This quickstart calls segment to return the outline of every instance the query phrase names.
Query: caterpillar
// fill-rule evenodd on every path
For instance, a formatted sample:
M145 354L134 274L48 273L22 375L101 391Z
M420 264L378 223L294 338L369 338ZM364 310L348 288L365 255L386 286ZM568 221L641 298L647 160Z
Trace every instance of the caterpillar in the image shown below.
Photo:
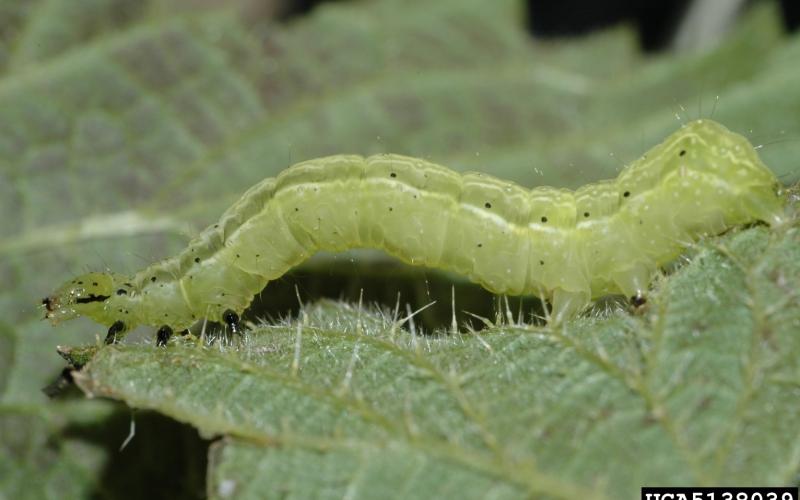
M107 343L113 342L139 324L157 327L157 344L164 345L175 330L184 330L200 320L221 321L237 332L240 314L262 288L320 250L339 251L356 248L378 248L408 263L454 271L498 294L537 296L551 303L550 321L561 322L580 313L596 297L620 293L641 304L654 273L702 235L719 233L733 226L758 221L777 226L784 220L784 192L774 174L763 164L747 139L708 119L689 122L621 171L616 179L589 184L574 191L549 187L527 188L480 173L460 173L420 159L390 154L371 156L339 155L302 162L253 186L212 225L191 240L184 252L148 267L133 276L93 272L71 279L42 301L46 317L55 323L84 315L108 327Z

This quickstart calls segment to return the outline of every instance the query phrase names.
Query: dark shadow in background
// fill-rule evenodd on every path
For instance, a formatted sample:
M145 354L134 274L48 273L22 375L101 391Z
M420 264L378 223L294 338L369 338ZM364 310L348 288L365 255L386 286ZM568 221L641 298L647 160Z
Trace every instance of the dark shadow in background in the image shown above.
M783 16L784 24L788 32L796 32L800 27L800 3L796 0L781 0L781 4Z
M268 285L255 299L243 317L256 323L262 319L270 321L298 314L300 301L306 304L325 298L344 301L356 304L360 301L365 307L377 305L393 315L399 303L398 317L402 319L411 311L426 308L414 317L417 333L429 334L436 330L451 329L455 301L456 322L462 331L468 327L479 331L488 325L480 317L496 323L498 311L505 319L508 310L516 322L519 318L526 323L536 323L543 314L542 303L535 297L504 297L495 295L476 284L467 281L463 278L439 271L407 265L389 257L373 259L353 259L340 255L335 261L329 260L296 269Z
M62 439L79 439L105 449L108 459L99 476L99 481L90 497L94 499L127 499L136 498L159 499L197 499L206 497L205 482L209 441L202 439L194 428L154 412L140 411L133 413L136 427L136 434L123 450L118 449L129 433L132 414L130 409L120 403L119 409L107 419L82 425L74 424L63 431Z
M665 48L671 40L691 0L663 0L655 2L636 0L606 0L601 2L582 0L529 0L527 12L529 28L533 34L542 37L564 37L577 35L610 26L622 22L629 22L636 26L642 50L652 52Z
M525 4L528 29L535 36L546 38L575 36L623 22L631 23L636 27L642 49L646 52L655 52L667 48L672 39L692 0L663 0L652 2L640 0L527 0ZM286 0L280 12L279 19L287 20L307 14L319 5L325 3L341 2L344 0ZM788 32L796 31L800 25L800 2L796 0L777 0L780 4L785 26Z

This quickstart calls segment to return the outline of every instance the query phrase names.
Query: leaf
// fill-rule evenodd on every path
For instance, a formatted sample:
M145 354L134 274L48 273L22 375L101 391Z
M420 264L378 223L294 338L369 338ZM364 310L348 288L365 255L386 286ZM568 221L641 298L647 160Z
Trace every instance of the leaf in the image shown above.
M798 178L795 160L800 152L797 134L798 39L781 36L773 5L756 7L724 43L710 53L647 59L638 54L631 31L619 29L568 42L532 42L522 28L520 4L513 1L378 2L328 5L283 26L252 15L245 0L203 9L195 1L39 0L0 3L0 258L0 443L0 488L11 497L121 495L139 492L124 481L157 487L160 470L192 478L193 451L154 472L148 459L125 462L126 475L112 473L124 458L162 444L144 424L167 425L157 418L142 418L127 452L117 451L129 430L130 412L104 401L48 400L39 390L59 376L64 364L57 352L102 337L101 328L81 320L54 330L39 320L38 299L67 277L88 267L131 271L180 249L195 230L212 221L250 185L296 161L324 154L395 152L423 156L461 170L477 169L524 183L575 186L609 175L678 126L673 115L710 114L766 146L760 152L787 183ZM450 302L450 282L438 287L432 276L402 269L378 276L372 290L407 279L417 288L421 306L429 301ZM387 270L383 264L355 269L347 257L308 267L321 280ZM220 486L228 458L259 446L234 435L214 449ZM466 310L477 313L492 299L469 289L457 298ZM340 306L330 306L330 335L354 330ZM282 313L295 302L293 283L289 279L274 303ZM414 422L454 418L460 409L414 414ZM357 456L392 462L373 441ZM589 484L543 471L560 482L551 491ZM425 456L392 437L396 456ZM452 354L444 340L436 340L437 364ZM350 285L336 281L327 285L337 296ZM166 427L171 437L193 432L185 427ZM319 371L343 369L327 357ZM526 491L526 484L505 487L496 491ZM466 370L469 366L455 354L454 367ZM382 330L375 324L363 330L376 337ZM161 355L145 344L141 355ZM506 337L487 335L488 346ZM309 299L321 288L307 286ZM381 319L365 312L361 321Z
M281 326L264 326L250 332L240 344L199 347L192 341L158 350L142 344L104 347L76 378L87 394L121 399L133 407L154 409L200 429L206 436L227 435L211 452L210 493L219 497L275 496L288 492L299 497L404 498L408 497L523 498L542 495L555 498L633 498L641 485L790 484L800 467L800 441L795 436L800 420L796 395L800 384L800 336L800 232L796 225L778 232L758 227L706 242L691 263L664 282L642 318L620 313L584 319L557 330L507 325L472 334L442 334L432 337L414 337L385 314L330 302L313 305L298 320Z

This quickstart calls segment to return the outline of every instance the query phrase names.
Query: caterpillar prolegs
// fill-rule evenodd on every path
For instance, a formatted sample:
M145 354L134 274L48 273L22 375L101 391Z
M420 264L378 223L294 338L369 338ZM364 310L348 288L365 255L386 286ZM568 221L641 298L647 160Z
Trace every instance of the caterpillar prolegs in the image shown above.
M408 263L456 271L498 294L535 295L552 302L551 321L560 322L576 315L596 297L619 293L641 301L656 269L674 258L701 235L718 233L729 227L755 221L778 224L785 218L782 187L745 138L708 119L689 122L620 172L616 179L590 184L575 191L546 187L530 189L480 173L461 174L425 160L389 154L371 156L339 155L302 162L252 187L214 224L195 237L181 254L154 264L133 276L92 272L69 281L42 302L53 323L83 315L109 327L109 342L140 323L159 327L158 341L163 344L173 331L186 329L199 320L223 321L233 327L256 293L316 252L363 248L378 248Z

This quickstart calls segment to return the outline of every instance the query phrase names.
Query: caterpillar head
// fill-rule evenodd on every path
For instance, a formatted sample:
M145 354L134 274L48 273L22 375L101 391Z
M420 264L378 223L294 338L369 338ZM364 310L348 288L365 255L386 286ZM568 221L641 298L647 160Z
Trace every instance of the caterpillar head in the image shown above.
M42 300L42 304L45 310L45 318L50 319L54 325L60 322L82 316L86 316L105 324L107 300L113 295L115 288L115 280L113 275L104 273L88 273L76 277L64 284Z
M774 225L780 225L785 219L784 213L785 195L781 185L770 170L759 158L756 150L746 138L711 120L701 119L688 123L619 174L617 182L623 197L632 199L640 193L648 192L657 185L668 186L674 204L696 207L714 212L723 211L728 225L741 224L758 220ZM700 218L700 214L695 212L687 214L686 221Z

